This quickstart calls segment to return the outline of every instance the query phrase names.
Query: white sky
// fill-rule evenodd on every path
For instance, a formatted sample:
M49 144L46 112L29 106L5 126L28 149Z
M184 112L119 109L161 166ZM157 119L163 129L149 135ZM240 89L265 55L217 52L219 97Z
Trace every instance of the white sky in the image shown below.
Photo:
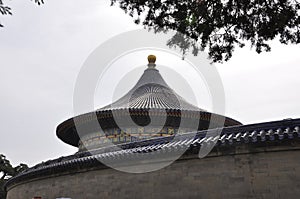
M60 1L56 0L47 1L45 5L39 7L29 1L15 1L6 1L12 7L14 15L10 17L2 17L1 21L5 26L0 32L0 89L1 93L0 114L0 153L4 154L15 164L22 162L30 165L76 152L76 148L66 145L55 136L55 129L58 124L73 116L73 91L77 75L83 63L92 51L103 42L112 37L121 33L138 28L130 17L124 14L122 10L117 7L110 7L110 0L104 0L75 1L69 0ZM233 57L228 63L215 64L224 83L226 98L226 115L236 119L245 124L300 117L300 94L297 89L300 84L300 58L299 54L300 46L284 46L275 41L272 45L272 52L258 55L247 47L236 50ZM172 88L189 101L196 102L185 93L185 88L174 81L162 67L161 73ZM105 105L111 98L108 86L104 85L107 90L98 90L95 97L97 106ZM147 51L127 57L126 63L137 66L146 61ZM211 110L209 99L204 97L202 101L196 100L204 109ZM166 56L160 63L166 65L179 63ZM137 78L127 82L132 86L144 69L140 67L135 72ZM121 73L115 74L112 85L116 86L122 77ZM199 82L199 96L203 96L205 92ZM131 63L129 62L136 55L136 60ZM115 63L115 69L122 60ZM198 88L196 84L193 89Z

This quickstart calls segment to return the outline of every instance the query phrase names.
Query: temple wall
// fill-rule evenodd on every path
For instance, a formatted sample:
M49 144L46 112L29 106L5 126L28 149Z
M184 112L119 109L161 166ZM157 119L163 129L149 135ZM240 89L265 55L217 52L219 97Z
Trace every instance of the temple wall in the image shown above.
M124 173L111 169L84 171L67 175L38 180L21 184L11 188L8 193L8 199L30 199L36 196L40 196L44 199L64 198L81 199L126 198L130 199L151 198L176 198L180 199L185 198L279 198L300 198L300 150L265 152L234 155L229 155L199 159L195 158L180 160L161 170L154 172L142 174L130 174Z

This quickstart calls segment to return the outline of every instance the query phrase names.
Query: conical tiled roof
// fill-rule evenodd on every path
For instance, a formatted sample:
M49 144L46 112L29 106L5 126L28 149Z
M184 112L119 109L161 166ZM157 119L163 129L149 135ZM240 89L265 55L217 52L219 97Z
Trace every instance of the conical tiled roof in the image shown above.
M138 81L136 85L126 94L117 101L98 110L98 111L116 109L173 109L184 110L205 111L189 103L180 96L173 90L169 87L162 77L158 70L153 67L148 67L144 72L140 79Z
M181 125L186 131L190 131L192 125L194 129L203 130L208 128L210 123L217 124L219 120L224 122L225 127L237 125L241 125L241 123L233 119L220 115L208 112L189 103L168 86L157 69L155 67L155 56L154 55L148 57L149 62L148 67L133 88L126 94L118 100L109 105L92 112L77 116L62 123L57 127L57 135L60 139L69 144L75 146L79 146L80 137L88 135L100 131L99 126L101 126L101 130L108 131L107 136L115 136L115 129L119 129L119 123L127 128L132 128L132 121L142 127L147 126L150 121L153 126L160 125L159 121L166 120L164 126L167 128L177 128ZM77 127L84 128L84 131L79 136L77 131ZM151 120L149 116L150 109L155 111L151 113L156 119ZM211 116L214 115L214 118L211 122ZM151 136L147 130L146 134ZM76 118L76 127L74 121ZM191 124L197 125L195 127Z

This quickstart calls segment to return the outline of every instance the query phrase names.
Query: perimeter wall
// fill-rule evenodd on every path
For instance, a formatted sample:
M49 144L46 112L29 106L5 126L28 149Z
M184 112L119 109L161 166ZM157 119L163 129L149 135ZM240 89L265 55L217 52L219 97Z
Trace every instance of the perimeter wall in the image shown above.
M23 183L10 188L8 192L8 199L30 199L36 196L40 196L44 199L65 198L80 199L129 198L127 199L170 198L193 198L197 199L204 198L287 198L300 198L300 149L294 149L292 150L276 150L265 152L230 155L212 156L201 159L197 159L196 157L178 160L171 165L161 170L154 172L142 174L132 174L124 173L111 169L80 171L61 176L54 176Z

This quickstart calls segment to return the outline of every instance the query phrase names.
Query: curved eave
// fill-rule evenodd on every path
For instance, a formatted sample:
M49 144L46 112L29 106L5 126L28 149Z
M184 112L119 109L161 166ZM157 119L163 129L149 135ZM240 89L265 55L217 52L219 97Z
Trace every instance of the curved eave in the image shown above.
M76 131L75 128L74 118L70 118L57 126L56 131L56 135L59 139L68 144L75 147L78 147L78 141L80 140L79 136Z
M57 137L66 143L75 147L78 147L78 145L80 138L78 134L76 129L75 120L77 125L83 125L91 121L95 121L95 117L97 117L97 120L100 122L104 120L113 118L112 111L110 110L104 110L102 111L92 112L77 116L69 119L58 125L56 132ZM167 110L168 117L172 117L177 118L177 117L196 118L198 119L200 113L199 121L209 121L212 113L206 112L202 112L187 110L169 110L157 109L157 114L165 114ZM217 114L213 114L216 116L221 118L225 118L225 122L224 126L226 127L230 126L243 125L240 122L228 117L222 116ZM140 116L147 114L147 110L141 109L129 109L130 115ZM119 110L114 110L120 113L120 115L124 114L128 114L128 109L123 109Z

